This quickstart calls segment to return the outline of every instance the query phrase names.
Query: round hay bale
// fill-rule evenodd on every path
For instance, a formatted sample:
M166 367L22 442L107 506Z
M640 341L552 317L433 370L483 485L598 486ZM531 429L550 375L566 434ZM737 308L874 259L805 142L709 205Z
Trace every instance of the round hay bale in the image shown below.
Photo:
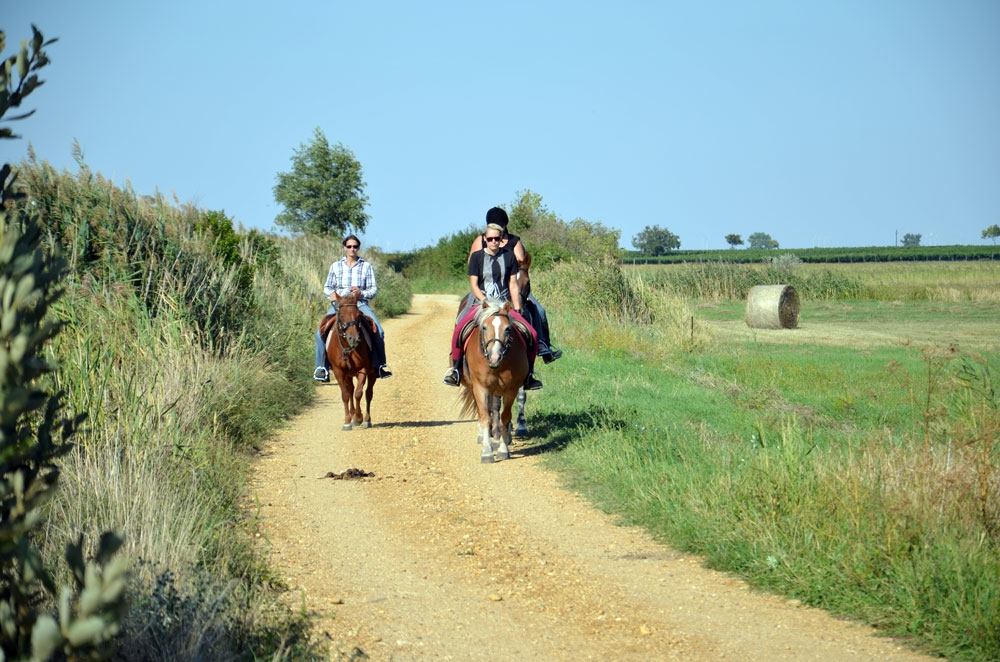
M745 321L751 328L773 329L791 329L797 327L799 314L799 298L793 286L780 285L760 285L752 287L748 295Z

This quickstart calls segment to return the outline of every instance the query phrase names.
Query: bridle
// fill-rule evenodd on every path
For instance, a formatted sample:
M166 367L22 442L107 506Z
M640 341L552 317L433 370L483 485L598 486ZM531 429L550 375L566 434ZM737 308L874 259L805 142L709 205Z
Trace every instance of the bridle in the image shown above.
M347 332L351 327L355 326L359 327L357 338L361 339L360 327L361 321L360 313L358 319L353 320L345 323L341 321L340 312L341 308L349 307L358 308L357 303L340 303L338 307L336 320L338 344L341 349L343 359L346 361L348 355L357 350L358 341L352 342L347 336Z
M480 348L483 356L489 363L489 349L495 343L500 343L499 358L497 365L505 359L510 349L512 340L511 325L509 314L502 312L498 312L489 316L487 320L496 317L502 317L507 319L507 325L504 331L503 338L492 337L487 341L484 336L483 329L486 325L486 319L480 324L479 335ZM491 367L494 368L497 366L490 363Z

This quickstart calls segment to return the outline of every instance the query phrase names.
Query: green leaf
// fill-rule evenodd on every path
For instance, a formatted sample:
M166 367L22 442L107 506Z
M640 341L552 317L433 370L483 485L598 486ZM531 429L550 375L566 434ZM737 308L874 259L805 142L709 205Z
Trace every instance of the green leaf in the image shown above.
M64 640L58 624L51 616L43 615L37 619L31 633L31 660L35 661L50 660Z

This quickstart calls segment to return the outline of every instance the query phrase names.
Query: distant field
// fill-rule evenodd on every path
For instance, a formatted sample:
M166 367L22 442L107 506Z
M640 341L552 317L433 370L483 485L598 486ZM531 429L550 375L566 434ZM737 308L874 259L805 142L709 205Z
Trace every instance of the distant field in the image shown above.
M978 260L967 261L833 263L814 264L791 262L745 264L723 263L693 263L624 265L625 272L639 275L644 282L654 287L669 287L677 294L690 300L743 300L751 286L764 283L780 283L794 285L802 299L856 299L881 301L1000 302L1000 261Z
M791 330L751 329L744 321L745 305L741 303L721 304L702 304L696 307L696 314L706 320L720 341L731 342L743 339L749 342L784 344L807 344L838 345L859 349L891 345L938 346L947 347L954 344L958 349L993 352L1000 351L1000 302L983 302L972 304L954 304L931 302L806 302L801 302L799 326Z
M675 250L663 255L653 257L634 251L624 251L623 262L639 264L717 261L744 263L760 262L782 254L792 254L809 263L847 263L917 261L937 261L1000 260L1000 245L984 245L930 246L907 247L891 246L832 248L783 248L766 250L760 249Z
M532 438L564 481L625 522L642 525L676 548L701 555L709 566L742 576L753 585L870 624L916 648L957 661L1000 659L1000 422L996 377L1000 370L1000 262L941 262L838 264L705 264L625 266L625 279L595 267L592 279L584 266L538 276L540 299L549 303L554 337L566 354L555 366L545 367L546 390L529 398ZM789 278L801 293L798 328L784 330L751 329L744 322L748 286ZM600 301L598 315L577 305L581 300Z

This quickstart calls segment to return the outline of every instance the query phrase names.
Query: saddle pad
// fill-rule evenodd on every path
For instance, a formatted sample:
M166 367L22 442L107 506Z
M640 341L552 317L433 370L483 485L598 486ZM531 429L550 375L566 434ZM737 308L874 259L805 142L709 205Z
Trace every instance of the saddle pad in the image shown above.
M511 316L510 319L511 323L525 347L530 348L532 344L532 335L526 324ZM459 343L465 350L472 330L476 325L474 316L461 328L459 336Z
M327 314L322 318L319 326L319 330L321 337L325 338L328 334L330 329L335 323L336 318L336 314Z

